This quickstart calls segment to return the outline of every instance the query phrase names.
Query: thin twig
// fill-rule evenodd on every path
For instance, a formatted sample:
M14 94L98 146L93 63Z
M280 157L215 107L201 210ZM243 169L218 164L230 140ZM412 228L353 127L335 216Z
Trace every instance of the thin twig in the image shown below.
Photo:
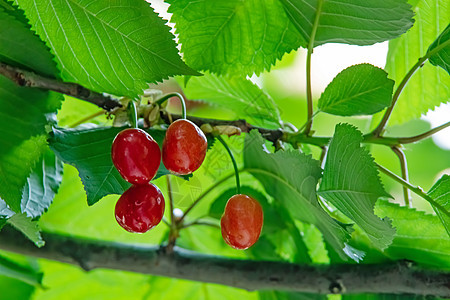
M170 175L169 175L167 176L166 177L167 183L168 199L169 197L170 215L171 219L170 223L169 242L168 240L167 250L168 252L172 252L175 245L176 240L178 236L178 223L175 219L174 212L174 205L172 189L171 184Z
M314 113L313 108L312 87L311 72L311 62L313 50L314 48L315 38L319 22L322 9L323 0L318 0L317 4L316 13L308 45L306 63L306 86L307 94L306 92L307 100L307 120L306 127L303 133L308 136L310 133L312 126L313 117Z
M53 91L68 95L92 103L109 112L113 111L114 109L122 107L118 100L112 98L96 92L94 92L78 84L64 82L51 78L45 77L29 71L0 62L0 74L8 78L20 86L25 87L39 88Z
M401 169L401 176L405 181L409 182L408 170L406 157L404 153L399 147L395 146L391 147L392 151L396 154L399 160ZM403 186L403 190L405 205L409 207L411 207L411 199L410 190L405 186Z
M377 166L379 170L402 185L406 187L413 192L426 200L431 204L442 211L442 213L450 217L450 212L444 208L441 204L437 203L434 199L424 192L420 187L412 185L412 184L406 181L389 170L380 165L376 163Z
M401 93L408 82L413 75L430 57L446 47L446 46L450 45L450 41L449 39L432 50L426 53L423 57L419 58L415 65L412 67L402 80L394 93L391 105L389 106L384 115L378 126L373 130L372 134L377 137L381 135L386 125L398 99Z

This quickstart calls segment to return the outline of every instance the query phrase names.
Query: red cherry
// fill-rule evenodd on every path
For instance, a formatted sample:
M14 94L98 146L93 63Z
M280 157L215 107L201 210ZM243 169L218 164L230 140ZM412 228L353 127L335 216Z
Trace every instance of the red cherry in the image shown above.
M140 185L134 185L122 194L115 206L115 217L120 226L129 232L138 233L144 233L159 224L164 214L165 204L163 196L161 192L156 186L151 183Z
M238 194L231 197L227 202L224 213L221 219L221 230L223 238L227 244L236 249L244 250L255 244L260 235L263 224L263 211L261 206L258 201L249 196L241 194Z
M134 128L126 129L117 134L113 142L111 154L113 163L123 178L133 184L144 184L149 182L155 176L160 164L161 158L161 151L158 144L156 142L150 135L143 130Z
M167 130L163 144L162 153L162 160L166 168L173 173L179 175L187 175L198 169L201 165L206 155L207 147L207 141L204 134L195 124L188 120L184 119L178 119L170 125Z

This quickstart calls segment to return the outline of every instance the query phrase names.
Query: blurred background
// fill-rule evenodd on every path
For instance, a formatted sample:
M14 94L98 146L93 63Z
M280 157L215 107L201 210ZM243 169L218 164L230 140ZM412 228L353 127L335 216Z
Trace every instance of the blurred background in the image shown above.
M0 299L180 299L180 294L187 299L258 299L258 294L212 284L207 284L108 270L95 270L88 273L75 266L44 260L24 257L1 251L0 256L11 258L28 267L44 273L43 286L37 287L31 283L0 276ZM109 195L91 207L87 205L85 193L76 169L66 164L62 186L49 211L38 222L44 231L111 241L142 244L159 244L167 238L168 229L163 223L145 235L130 234L118 226L114 218L114 205L119 195ZM271 96L280 109L282 119L300 128L306 121L305 76L306 51L301 49L284 56L270 72L252 76L251 80ZM388 47L387 43L364 47L333 44L317 47L312 58L313 97L316 101L328 83L341 71L349 66L360 63L370 63L384 69ZM406 145L404 149L407 158L411 182L427 191L443 173L450 173L450 127L433 137L414 144ZM217 143L207 155L205 162L189 182L173 177L172 184L176 208L185 209L206 189L219 179L232 172L232 166L223 147ZM193 226L183 231L177 245L204 253L236 257L246 257L245 252L231 249L223 242L218 228ZM450 105L442 105L421 118L401 124L389 124L386 134L390 136L413 136L449 121ZM322 114L315 117L313 129L318 136L333 136L335 124L342 122L354 124L365 134L374 126L370 117L345 118ZM58 115L61 126L67 126L97 111L98 107L67 97ZM188 114L219 119L234 119L238 117L235 113L197 102L189 105ZM378 163L398 174L400 170L399 163L394 153L387 147L370 145L372 153ZM199 218L207 214L211 203L222 191L235 186L232 178L215 191L192 212L191 219ZM400 203L404 203L400 185L381 174L386 190ZM226 139L238 160L242 164L242 136L234 136ZM412 203L417 209L433 213L428 203L413 194ZM172 80L155 87L167 92L181 90L176 81ZM166 19L171 18L165 11L168 7L161 2L152 1L152 6ZM248 173L241 176L242 184L263 189ZM153 182L167 195L166 177L158 179ZM327 262L325 248L316 250L318 262ZM319 153L314 147L305 147L303 151L310 152L317 158ZM179 111L179 105L175 101L168 106L173 113ZM112 124L102 116L92 122ZM305 226L305 231L315 230Z

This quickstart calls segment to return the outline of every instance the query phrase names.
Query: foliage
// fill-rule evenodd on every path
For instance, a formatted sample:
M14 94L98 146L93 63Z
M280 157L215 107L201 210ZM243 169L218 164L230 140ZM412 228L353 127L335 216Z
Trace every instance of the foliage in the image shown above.
M40 231L57 232L68 237L78 235L117 243L172 244L202 253L253 260L269 260L311 264L316 263L378 264L405 259L413 261L423 267L450 271L450 185L448 151L442 150L441 160L417 149L422 164L442 164L441 169L425 174L429 178L440 178L424 192L410 182L404 171L397 172L397 160L391 159L405 146L407 161L416 147L428 143L427 149L438 150L435 145L422 140L438 130L416 131L414 121L401 127L386 127L379 120L385 109L389 125L413 120L449 99L450 83L450 25L446 23L450 4L443 0L408 1L404 0L267 0L220 0L214 1L166 0L177 40L167 22L145 0L103 1L72 0L64 1L0 0L0 228L13 225L40 248L45 244ZM112 140L124 127L119 118L128 115L125 106L109 113L108 118L99 118L99 108L53 91L49 84L75 83L119 101L135 100L139 126L145 129L161 147L168 125L175 116L173 102L166 106L160 92L149 91L148 86L179 75L186 75L151 87L160 90L183 93L188 99L188 116L208 133L208 153L202 167L191 176L174 176L161 164L154 182L173 205L184 213L178 221L166 210L169 229L162 224L145 236L122 232L114 220L113 207L117 197L130 187L113 166L110 153ZM98 270L85 273L73 267L45 260L35 261L26 257L0 252L0 287L11 286L4 296L39 299L82 298L92 297L89 291L98 290L98 297L177 298L232 299L323 299L327 296L278 291L248 292L230 287L115 271ZM259 200L264 210L264 225L260 239L253 247L243 252L228 248L221 238L217 226L227 200L236 192L228 156L220 146L212 146L218 134L231 135L227 141L242 184L241 191ZM309 89L311 55L315 47L329 43L368 45L389 40L386 69L382 69L367 63L351 66L341 71L322 93L315 108ZM281 99L265 90L265 83L248 78L272 70L278 60L293 67L287 54L300 48L307 48L307 85L306 102L291 103L288 109L290 114L306 115L307 123L299 129L286 122ZM25 76L8 76L10 69L34 72L32 82L47 81L41 88L31 87ZM401 198L398 183L417 194L415 198ZM316 136L315 129L321 126L335 131L333 136ZM342 298L390 298L382 295L354 295ZM381 126L380 132L366 131L370 123ZM397 137L383 135L385 130L398 130ZM395 171L379 175L380 165ZM379 155L378 147L384 147L385 154ZM418 170L410 169L412 179Z

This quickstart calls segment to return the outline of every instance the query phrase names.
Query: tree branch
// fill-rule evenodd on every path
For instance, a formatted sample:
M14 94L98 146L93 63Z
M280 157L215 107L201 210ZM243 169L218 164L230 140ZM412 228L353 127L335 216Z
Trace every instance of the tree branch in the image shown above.
M49 90L64 94L92 103L109 112L113 111L113 110L122 106L118 101L110 97L90 90L78 84L62 82L58 80L42 76L32 72L8 65L0 61L0 74L11 80L20 86L25 87L41 88L42 89Z
M341 293L345 294L358 293L382 293L428 295L450 297L450 273L419 268L410 262L401 261L380 265L299 265L291 263L243 260L200 254L174 247L174 253L168 254L164 248L140 245L129 245L96 241L53 234L43 234L47 244L41 248L37 248L20 233L10 227L5 227L0 233L0 248L7 251L79 265L86 270L98 268L114 269L225 285L250 290L284 290L320 294Z

